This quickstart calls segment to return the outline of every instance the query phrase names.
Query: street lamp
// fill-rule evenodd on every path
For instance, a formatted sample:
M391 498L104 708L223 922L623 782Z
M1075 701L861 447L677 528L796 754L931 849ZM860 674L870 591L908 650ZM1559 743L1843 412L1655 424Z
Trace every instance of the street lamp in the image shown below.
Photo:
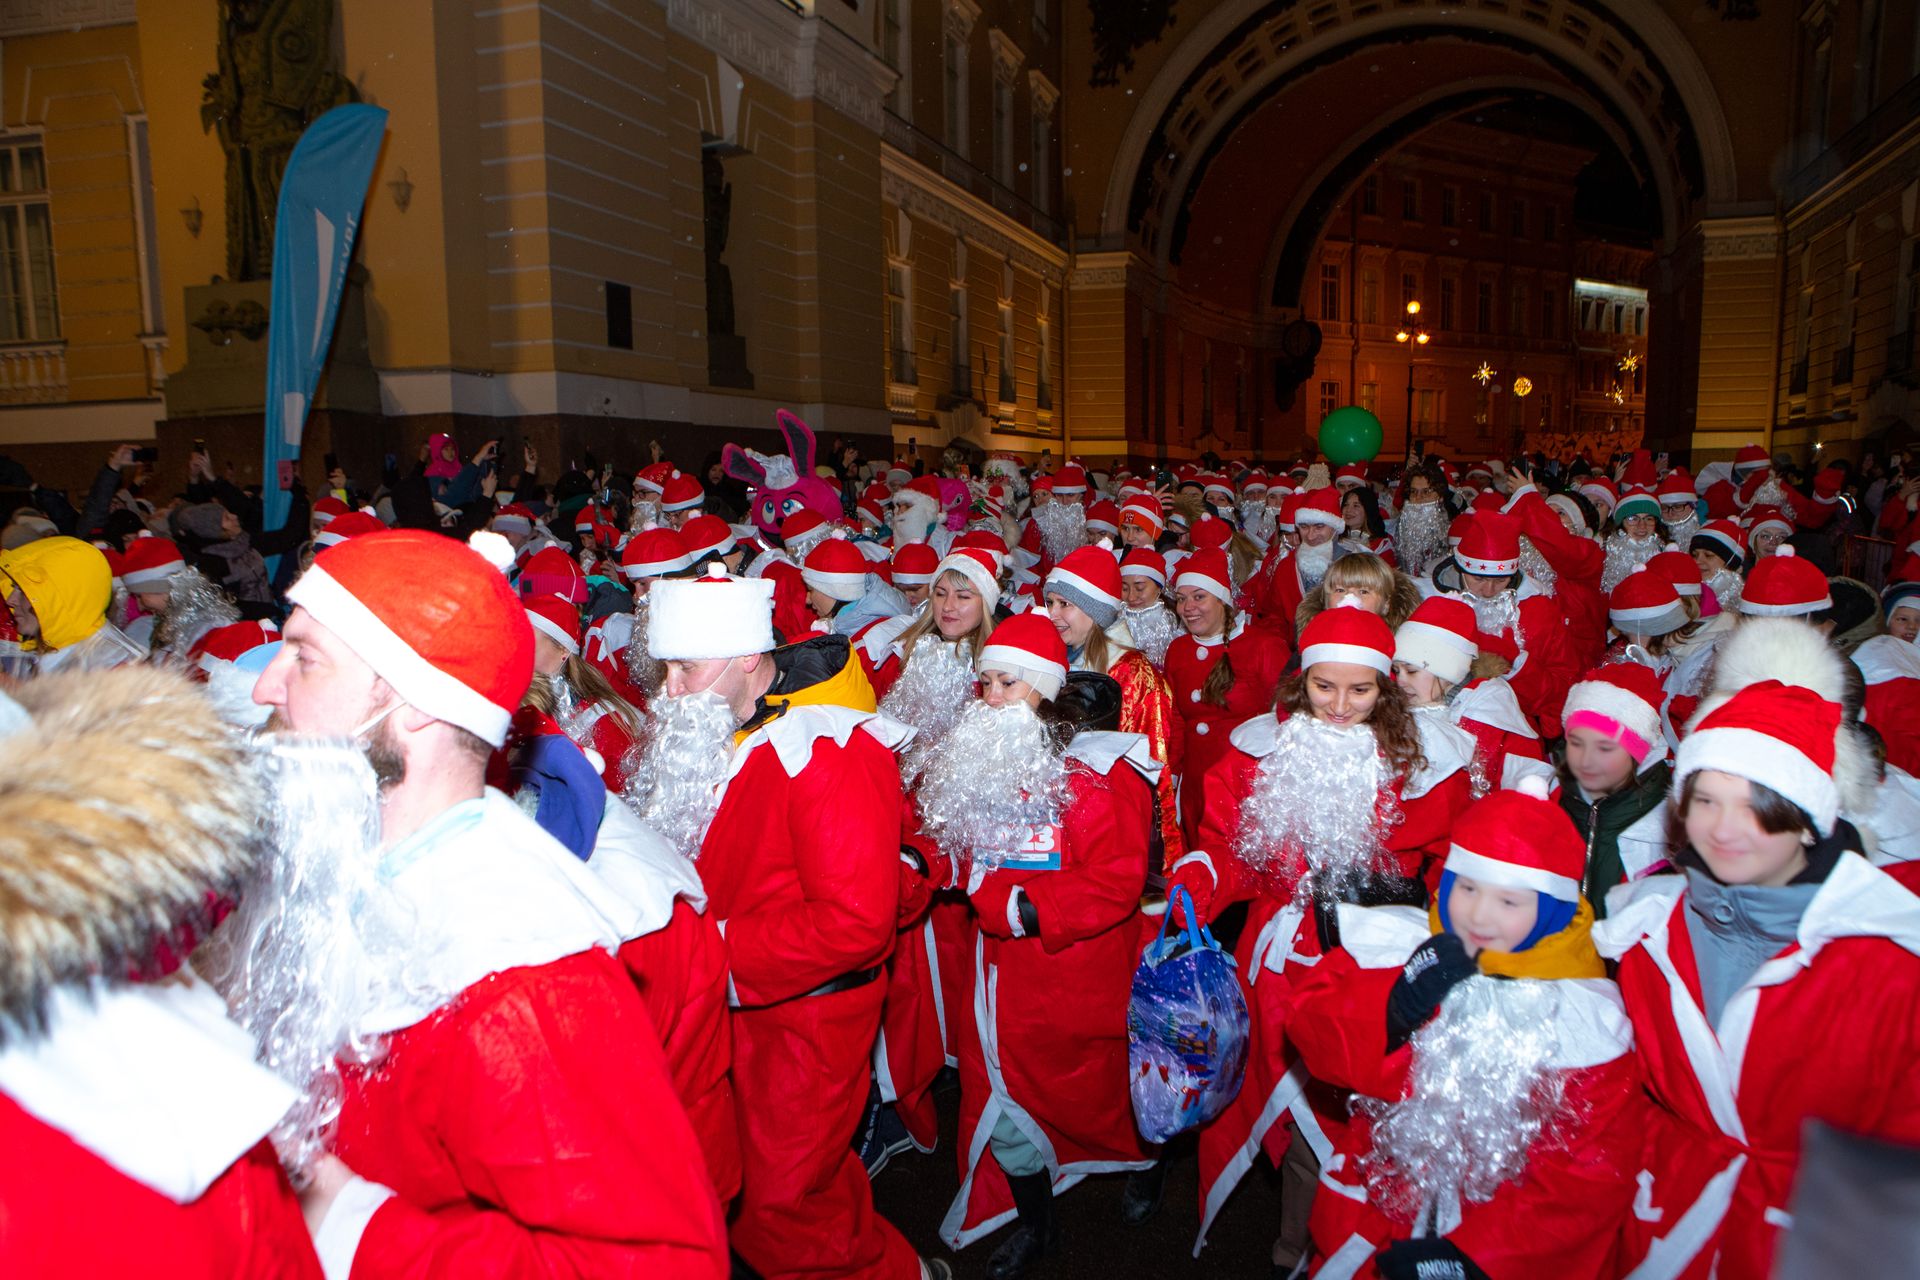
M1421 320L1421 304L1416 298L1406 303L1402 325L1395 335L1396 342L1409 346L1409 359L1406 398L1406 410L1408 453L1412 454L1415 438L1414 409L1414 361L1411 350L1427 345L1431 340L1431 335Z

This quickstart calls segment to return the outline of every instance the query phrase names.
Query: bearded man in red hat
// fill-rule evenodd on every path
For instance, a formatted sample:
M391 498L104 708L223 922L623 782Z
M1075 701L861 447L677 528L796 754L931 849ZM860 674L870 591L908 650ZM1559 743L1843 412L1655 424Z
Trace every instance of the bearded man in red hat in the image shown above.
M636 776L653 779L651 791L637 798L643 819L694 858L728 951L734 1083L742 1150L743 1189L730 1243L765 1280L804 1275L899 1280L950 1276L944 1261L926 1261L875 1211L866 1171L850 1145L869 1095L870 1063L887 987L881 979L898 927L903 792L894 753L912 731L877 713L870 683L842 635L776 649L771 582L714 575L657 584L648 650L666 667L664 695L652 706L653 731Z
M282 1146L329 1278L567 1274L724 1275L728 1266L721 1213L643 1002L612 950L633 933L632 907L483 777L532 676L533 630L503 576L471 549L434 533L393 530L326 548L288 593L294 606L280 653L261 675L254 697L275 710L268 729L364 742L363 782L304 812L273 815L302 838L283 841L289 860L253 885L223 928L227 996L241 1022L261 1035L268 1063L305 1090Z

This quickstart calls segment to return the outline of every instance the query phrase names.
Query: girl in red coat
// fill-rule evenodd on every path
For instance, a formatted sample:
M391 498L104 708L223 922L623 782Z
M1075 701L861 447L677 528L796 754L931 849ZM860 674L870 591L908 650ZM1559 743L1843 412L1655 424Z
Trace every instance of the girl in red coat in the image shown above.
M923 823L961 872L978 924L971 1016L961 1022L961 1188L942 1226L942 1238L957 1250L1017 1215L1018 1229L991 1255L987 1274L999 1280L1020 1276L1059 1244L1051 1198L1089 1173L1147 1169L1151 1161L1134 1128L1128 1092L1127 1020L1132 978L1140 947L1138 902L1145 887L1156 765L1140 735L1118 733L1121 693L1109 677L1077 672L1068 687L1066 648L1044 614L1031 612L1000 623L980 660L983 693L929 763L918 794Z
M1424 731L1430 717L1438 716L1470 735L1474 741L1471 774L1476 795L1515 783L1528 773L1550 779L1552 770L1545 758L1537 735L1520 710L1516 698L1503 675L1475 677L1476 668L1501 666L1497 655L1481 654L1473 611L1463 600L1437 595L1422 602L1411 617L1395 631L1394 677Z
M1294 1060L1285 1035L1285 989L1291 973L1315 963L1323 947L1317 916L1339 901L1425 903L1430 868L1436 878L1454 816L1471 799L1468 775L1458 761L1430 768L1404 697L1390 679L1393 636L1379 616L1358 607L1338 607L1318 615L1302 635L1301 672L1282 684L1277 714L1254 717L1231 732L1232 750L1209 770L1195 847L1174 870L1171 882L1187 889L1203 917L1210 919L1234 901L1251 900L1240 956L1253 1028L1247 1079L1235 1103L1200 1134L1204 1242L1206 1228L1263 1145L1277 1162L1289 1146L1279 1121L1290 1112L1307 1145L1289 1159L1290 1182L1283 1191L1283 1243L1274 1261L1290 1263L1304 1244L1305 1210L1314 1186L1310 1155L1331 1153L1327 1131L1345 1123L1337 1096L1309 1097L1306 1073Z
M537 706L553 716L567 736L589 754L609 791L620 792L626 784L626 759L637 738L642 713L616 691L604 675L581 656L582 639L578 608L550 595L527 600L526 607L535 638L535 679L531 690Z
M1249 625L1232 604L1232 584L1223 552L1196 552L1182 560L1174 584L1175 607L1186 632L1169 645L1166 668L1181 740L1180 814L1182 830L1190 844L1196 838L1207 771L1232 749L1228 737L1236 725L1270 711L1291 651L1283 632Z
M1311 1224L1321 1280L1361 1276L1408 1280L1434 1275L1520 1280L1547 1274L1582 1280L1608 1278L1616 1232L1630 1207L1644 1107L1624 1004L1591 941L1592 910L1578 891L1584 848L1568 817L1545 798L1546 782L1532 777L1519 790L1498 791L1469 809L1455 825L1439 892L1428 912L1402 907L1338 908L1339 947L1295 983L1288 1029L1303 1062L1317 1079L1353 1090L1354 1117L1323 1167Z
M1613 891L1609 917L1594 933L1601 955L1615 960L1654 1110L1643 1144L1635 1200L1621 1239L1621 1269L1643 1277L1766 1276L1790 1217L1802 1131L1809 1119L1910 1146L1920 1141L1920 1033L1913 1013L1920 996L1920 899L1857 853L1856 832L1838 817L1840 794L1834 775L1843 730L1840 706L1805 688L1768 679L1741 689L1702 718L1681 743L1675 772L1674 837L1684 875L1651 877Z

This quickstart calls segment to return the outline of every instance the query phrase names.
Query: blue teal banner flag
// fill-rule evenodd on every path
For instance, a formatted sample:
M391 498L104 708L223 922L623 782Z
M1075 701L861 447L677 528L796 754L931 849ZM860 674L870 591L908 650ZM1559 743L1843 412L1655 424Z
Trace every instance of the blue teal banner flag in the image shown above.
M283 526L291 500L284 484L298 458L304 426L329 347L362 208L380 150L388 114L384 109L357 103L335 107L312 122L299 139L283 174L277 206L268 338L263 481L263 527L270 531Z

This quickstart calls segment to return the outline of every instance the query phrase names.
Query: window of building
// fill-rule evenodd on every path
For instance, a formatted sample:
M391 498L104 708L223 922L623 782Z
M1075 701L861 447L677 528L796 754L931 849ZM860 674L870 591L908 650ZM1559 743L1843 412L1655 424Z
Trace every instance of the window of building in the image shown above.
M606 345L612 349L633 350L633 315L631 286L622 283L604 282L606 316Z
M1359 389L1359 403L1361 407L1372 413L1377 413L1379 409L1379 384L1375 382L1361 382Z
M1510 209L1510 234L1516 238L1524 238L1528 235L1529 210L1527 201L1522 198L1515 198Z
M1847 268L1843 289L1838 348L1833 359L1832 382L1837 386L1851 385L1853 376L1856 319L1859 299L1861 267L1855 263Z
M1829 142L1828 135L1832 89L1831 81L1832 43L1830 38L1823 38L1812 51L1812 68L1807 78L1808 110L1807 144L1811 149L1810 154L1816 154L1825 149Z
M1320 316L1322 320L1332 322L1338 321L1340 317L1340 302L1341 268L1338 263L1322 263L1321 272L1320 299Z
M1539 336L1546 339L1552 339L1557 336L1558 322L1558 288L1548 287L1542 291Z
M1482 232L1490 234L1495 231L1495 199L1493 193L1482 191L1477 198L1477 210L1476 225Z
M1341 406L1341 383L1336 380L1322 380L1319 385L1319 399L1320 417L1322 421Z
M1431 434L1438 420L1438 391L1423 389L1416 391L1415 402L1415 422L1416 432L1420 434Z
M1404 271L1401 277L1401 287L1400 310L1403 316L1408 304L1418 299L1420 288L1420 274L1416 271Z
M889 105L896 115L909 119L912 113L911 78L911 45L908 33L911 13L911 0L882 0L882 57L898 76Z
M1053 124L1052 115L1056 99L1050 85L1036 73L1030 73L1030 180L1031 202L1038 211L1045 214L1051 211L1051 190L1054 170L1053 153Z
M897 260L889 263L888 283L889 328L891 349L891 378L894 383L909 385L917 383L917 373L913 345L912 305L912 268L907 262Z
M995 177L1002 185L1010 187L1013 181L1013 146L1014 90L1011 81L996 76L993 88L992 108L993 148L993 169Z
M1419 179L1402 179L1401 186L1402 219L1409 222L1417 222L1421 220L1421 193Z
M1790 394L1804 394L1807 389L1814 288L1809 285L1801 290L1796 325L1793 366L1790 372Z
M1052 357L1051 286L1043 284L1040 289L1040 311L1037 318L1038 338L1038 361L1036 377L1036 395L1038 409L1049 410L1054 406L1051 391L1051 369Z
M1557 206L1548 205L1542 209L1541 234L1543 239L1550 242L1558 241L1558 210Z
M1476 298L1476 328L1479 333L1490 334L1494 331L1494 284L1490 281L1482 280L1477 283Z
M143 334L154 335L165 333L165 324L158 250L156 207L147 118L142 115L128 119L132 170L131 175L138 234L137 246L142 286Z
M1360 322L1370 324L1379 324L1379 317L1381 284L1380 273L1377 268L1368 267L1362 270L1360 278Z
M943 67L943 116L946 145L963 159L968 155L969 145L967 122L967 91L968 57L966 36L957 30L950 10L948 27L944 42Z
M1643 305L1634 309L1633 330L1635 335L1644 335L1646 331L1645 323L1646 309Z
M1593 299L1586 297L1580 297L1578 305L1578 326L1580 331L1585 332L1589 331L1593 328L1592 317Z
M1892 322L1898 335L1905 335L1908 341L1906 350L1911 351L1911 340L1920 326L1920 236L1910 236L1900 244L1895 284L1895 292Z
M1364 178L1361 190L1361 213L1366 216L1378 216L1380 211L1380 177L1376 174L1369 174Z
M0 342L54 341L61 336L43 148L37 139L0 140Z
M1624 333L1625 305L1620 302L1615 302L1612 307L1612 315L1611 332L1618 334Z
M1452 330L1457 327L1458 283L1456 279L1449 277L1443 277L1440 284L1440 308L1439 327L1443 330Z
M1014 307L1010 301L1002 301L999 307L1000 333L998 391L1001 405L1012 405L1017 400L1017 385L1014 366Z
M1444 227L1453 228L1459 225L1460 188L1451 184L1445 184L1442 189L1440 224Z
M1509 333L1518 336L1525 336L1528 332L1529 318L1529 291L1525 284L1517 283L1512 286L1510 305Z
M951 385L953 394L964 397L972 394L969 306L967 278L967 245L962 241L956 243L953 275L949 286L951 353Z

